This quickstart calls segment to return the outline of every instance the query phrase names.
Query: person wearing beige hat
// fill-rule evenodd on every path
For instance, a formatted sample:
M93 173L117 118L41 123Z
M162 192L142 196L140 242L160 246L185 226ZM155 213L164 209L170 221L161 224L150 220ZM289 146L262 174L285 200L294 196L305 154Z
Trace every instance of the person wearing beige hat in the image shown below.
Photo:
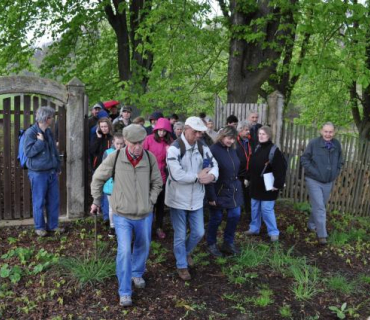
M204 233L203 203L205 192L205 185L216 181L219 175L217 162L214 158L208 146L200 142L203 133L207 128L199 117L190 117L185 121L184 131L180 137L168 148L166 160L169 174L166 184L165 199L165 203L170 209L171 220L174 230L174 252L176 260L177 271L181 279L185 281L191 279L188 267L193 265L193 261L191 258L191 253L202 238ZM190 228L190 233L187 238L187 227L188 223Z
M152 223L153 219L153 207L162 188L163 181L154 155L148 151L143 151L143 142L146 136L146 131L141 125L131 124L123 129L123 135L126 146L119 151L110 153L94 173L91 189L93 200L90 213L94 213L100 208L100 199L104 183L112 177L114 181L114 186L111 198L111 205L114 213L113 218L118 245L116 263L116 270L119 286L120 305L125 307L132 306L132 280L136 288L145 288L145 282L143 275L150 248ZM131 250L132 233L134 236L133 250Z

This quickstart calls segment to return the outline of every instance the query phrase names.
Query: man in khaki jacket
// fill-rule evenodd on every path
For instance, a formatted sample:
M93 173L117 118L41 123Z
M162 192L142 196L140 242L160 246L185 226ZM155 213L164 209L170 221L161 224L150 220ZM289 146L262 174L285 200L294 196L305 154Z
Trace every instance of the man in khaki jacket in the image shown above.
M91 192L94 200L91 209L91 213L95 213L99 209L103 185L109 178L113 177L114 185L110 203L114 213L113 217L118 245L116 264L116 271L119 284L120 306L132 306L132 296L131 281L133 281L136 288L145 288L145 281L142 277L145 270L145 266L149 253L151 238L151 231L153 216L153 207L162 188L163 181L154 155L149 152L143 150L142 144L146 136L146 131L141 125L131 124L123 129L123 135L127 146L120 150L117 157L118 151L111 153L95 171L91 185ZM131 252L132 233L135 234L133 252Z

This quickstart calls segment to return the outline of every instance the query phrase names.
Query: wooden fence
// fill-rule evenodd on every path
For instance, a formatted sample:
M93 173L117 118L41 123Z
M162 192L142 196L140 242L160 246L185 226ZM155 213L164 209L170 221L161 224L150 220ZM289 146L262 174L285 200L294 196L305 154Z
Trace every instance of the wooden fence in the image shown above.
M26 129L34 123L34 116L39 106L50 106L56 110L56 120L58 124L58 130L57 134L59 151L62 157L62 165L64 164L66 145L66 113L65 106L54 102L49 98L44 97L37 95L22 95L14 95L2 96L0 100L0 180L0 220L29 218L32 217L32 212L30 186L27 174L27 170L22 169L17 159L18 153L18 134L20 129ZM62 170L62 174L59 178L60 192L60 208L61 212L66 212L66 179L65 170ZM54 124L51 130L55 131Z
M339 176L336 181L329 200L328 209L330 211L334 210L345 213L349 213L361 216L370 216L370 142L364 142L354 137L339 134L335 137L342 143L343 157L345 161L344 166ZM300 165L300 157L304 151L305 147L312 138L316 137L320 134L317 129L296 125L289 123L285 123L283 127L281 146L282 151L288 157L288 170L286 180L286 187L283 192L283 197L292 199L296 202L301 202L308 201L308 196L304 181L304 170Z
M225 126L227 117L231 115L235 115L239 120L239 121L246 120L248 116L251 111L257 111L259 114L259 122L263 124L268 124L268 109L267 104L254 104L232 103L224 104L218 96L216 96L214 116L214 124L216 129L220 129L221 127Z

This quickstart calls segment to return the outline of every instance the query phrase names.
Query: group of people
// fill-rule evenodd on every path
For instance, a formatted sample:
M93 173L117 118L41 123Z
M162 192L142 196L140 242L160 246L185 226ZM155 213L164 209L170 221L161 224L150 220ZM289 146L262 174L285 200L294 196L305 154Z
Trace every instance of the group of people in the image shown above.
M114 132L113 125L108 117L101 117L96 124L94 142L91 146L94 151L91 191L93 199L90 213L95 213L101 208L104 195L108 197L110 235L116 237L118 246L116 264L120 301L121 306L132 306L132 281L136 288L145 288L144 273L152 236L152 225L154 220L156 235L160 240L166 237L163 222L165 204L169 209L173 232L173 244L177 273L183 281L191 280L190 268L194 265L191 254L205 233L203 207L209 207L209 220L206 239L208 252L213 256L241 253L235 241L235 235L243 206L250 220L247 236L260 234L262 219L266 225L271 242L279 241L279 233L274 210L275 201L284 185L287 167L285 157L273 142L271 127L258 124L258 113L252 111L247 120L240 121L233 115L228 117L226 125L213 136L213 122L207 117L189 117L183 124L180 135L176 133L178 118L167 119L159 112L152 113L150 126L146 129L142 123L133 123L126 113L130 113L130 106L123 106L115 120L124 122L122 131ZM48 107L42 107L37 110L36 123L26 132L25 149L32 190L33 206L36 234L44 237L48 231L63 231L58 225L57 176L60 170L60 163L55 142L49 128L55 111ZM310 142L301 158L301 163L305 172L312 210L307 227L316 232L320 244L325 244L327 239L325 206L328 200L333 183L340 171L342 164L341 144L334 138L335 130L332 123L326 123L322 128L320 137ZM217 233L224 215L227 219L221 246L217 245ZM272 187L268 190L264 174L273 174ZM43 210L46 205L47 221L45 225Z

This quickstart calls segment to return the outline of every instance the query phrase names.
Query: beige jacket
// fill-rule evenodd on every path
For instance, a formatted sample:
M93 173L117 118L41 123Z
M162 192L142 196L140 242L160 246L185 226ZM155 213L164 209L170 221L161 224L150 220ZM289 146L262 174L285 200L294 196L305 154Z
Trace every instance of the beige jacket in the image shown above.
M138 220L144 218L153 211L153 206L156 202L158 196L162 189L163 181L157 163L155 156L149 152L150 158L150 163L146 152L144 152L143 157L136 167L134 168L127 157L126 152L126 148L121 149L116 163L114 185L110 204L114 213L125 217L129 219ZM103 185L112 176L112 172L116 155L116 152L111 152L94 173L91 185L91 192L93 199L93 203L100 206L100 201L102 194ZM150 174L150 169L149 164L151 164L151 177Z

